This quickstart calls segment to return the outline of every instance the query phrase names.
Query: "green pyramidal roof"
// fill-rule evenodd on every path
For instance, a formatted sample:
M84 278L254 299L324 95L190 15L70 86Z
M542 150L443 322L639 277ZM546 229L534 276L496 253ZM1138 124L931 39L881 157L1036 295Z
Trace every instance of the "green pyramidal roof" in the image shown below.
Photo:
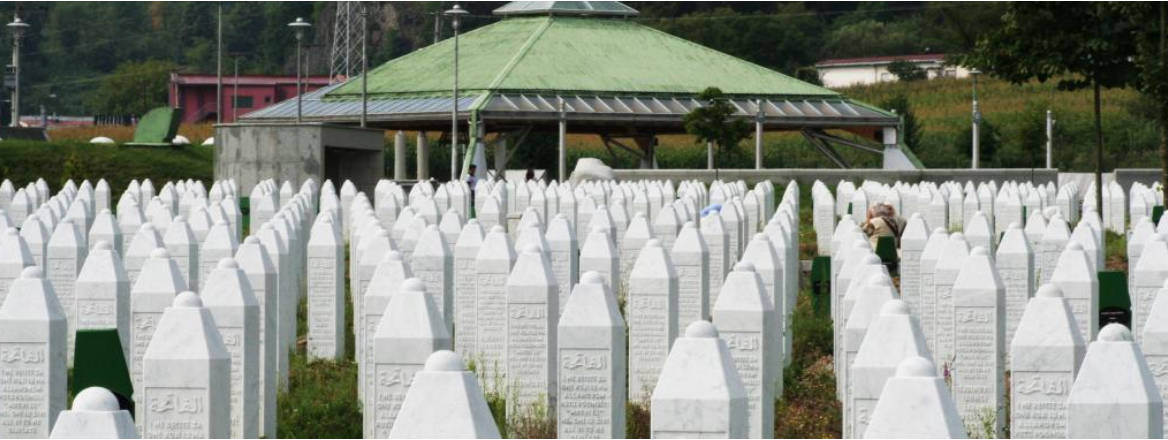
M593 15L630 16L639 15L638 11L618 1L514 1L494 10L494 15Z
M718 87L726 94L748 96L839 97L837 92L801 81L760 66L628 20L549 15L511 18L479 28L460 37L459 77L460 91L470 95L483 92L538 92L549 93L694 95L708 87ZM385 63L369 72L368 91L371 97L449 96L452 84L453 40L448 39ZM351 81L325 94L325 100L360 99L360 81Z

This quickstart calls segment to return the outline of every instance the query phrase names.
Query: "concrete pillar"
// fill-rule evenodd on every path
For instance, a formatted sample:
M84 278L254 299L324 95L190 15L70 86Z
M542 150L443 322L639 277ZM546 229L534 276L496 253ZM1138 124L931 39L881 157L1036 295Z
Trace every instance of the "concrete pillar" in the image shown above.
M765 116L763 112L762 101L758 100L758 110L755 121L755 169L762 169L762 160L763 152L762 154L763 136L763 121Z
M707 150L707 169L711 169L711 170L715 168L715 153L714 146L713 142L706 142Z
M558 178L561 182L567 180L568 177L566 167L566 148L565 144L566 130L566 123L565 106L562 97L557 99L560 113L558 131Z
M474 145L474 155L471 163L477 166L477 170L483 170L477 177L486 177L487 163L485 153L485 145L484 141L485 135L485 122L480 120L474 126L474 130L471 130L468 145Z
M497 175L502 176L506 168L507 157L507 143L506 139L498 139L495 141L494 162L494 168Z
M416 146L417 176L416 176L418 180L425 180L429 178L429 156L428 140L424 132L420 130L417 134Z
M406 134L400 130L396 132L394 142L394 180L403 180L407 178L406 153Z
M656 168L655 148L656 140L655 136L650 135L648 136L638 136L633 139L643 152L643 154L640 160L640 169L652 169Z

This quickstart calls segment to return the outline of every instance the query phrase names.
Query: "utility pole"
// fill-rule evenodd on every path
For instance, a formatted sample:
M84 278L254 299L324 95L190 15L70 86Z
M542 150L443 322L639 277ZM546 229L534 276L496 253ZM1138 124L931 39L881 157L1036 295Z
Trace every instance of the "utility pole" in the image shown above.
M217 69L217 74L216 89L217 93L216 102L216 122L222 124L223 107L222 60L222 3L219 3L217 9L217 49L216 53Z
M360 14L362 31L361 38L361 97L362 103L361 112L360 127L364 128L367 127L367 106L368 102L367 87L367 55L368 27L368 6L361 2L360 7Z
M1048 109L1046 112L1046 122L1045 126L1046 134L1046 168L1049 169L1053 168L1053 157L1052 153L1053 145L1053 127L1055 123L1052 111Z

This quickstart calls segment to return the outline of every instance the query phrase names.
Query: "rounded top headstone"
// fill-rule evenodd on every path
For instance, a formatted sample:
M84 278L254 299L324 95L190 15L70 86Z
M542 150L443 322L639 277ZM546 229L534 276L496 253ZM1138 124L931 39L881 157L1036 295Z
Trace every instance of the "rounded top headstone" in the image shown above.
M244 240L244 244L259 244L259 238L253 235L248 235Z
M198 308L203 305L200 297L195 292L189 291L184 291L176 296L172 304L173 307Z
M112 250L112 245L107 241L103 240L99 240L93 247L94 250L107 251Z
M73 410L89 411L112 412L120 410L116 396L104 387L88 387L76 395L73 402Z
M1068 244L1067 249L1080 251L1083 250L1082 244L1076 241L1072 241L1072 242Z
M734 265L733 270L737 272L755 272L756 268L752 262L746 261L740 261Z
M986 256L987 252L985 248L981 246L976 246L970 251L970 255L973 256Z
M38 266L30 266L24 268L20 274L20 278L25 279L43 279L43 273L42 269Z
M604 280L602 276L597 272L595 271L587 271L581 275L579 283L584 284L603 284Z
M489 232L492 233L505 233L505 229L500 225L495 225L493 226L492 226Z
M1130 330L1122 324L1116 323L1112 323L1102 328L1099 332L1098 337L1098 341L1118 342L1127 341L1132 341L1132 336Z
M412 277L407 279L402 282L401 287L402 291L424 292L424 286L420 278Z
M1059 298L1063 297L1063 293L1060 288L1056 285L1052 283L1048 283L1041 286L1036 293L1036 297L1055 298Z
M108 208L104 208L98 213L102 215L107 215L112 214L112 211Z
M947 233L947 230L945 228L941 227L938 227L933 230L934 235L935 234L939 233L943 234Z
M233 258L221 258L217 263L217 269L238 269L238 265L237 261Z
M902 300L897 299L893 299L885 302L881 309L880 314L883 315L909 315L909 309L907 303Z
M717 338L717 331L713 324L704 320L697 320L687 326L685 336L688 338Z
M170 258L169 252L165 248L159 247L152 250L150 254L150 258L157 259L166 258Z
M896 370L896 377L935 377L936 374L934 365L928 359L918 356L912 356L901 361Z
M950 235L950 239L953 240L965 240L965 235L961 232L955 232Z
M450 350L440 350L431 354L425 363L424 368L425 371L463 371L463 366L461 356Z

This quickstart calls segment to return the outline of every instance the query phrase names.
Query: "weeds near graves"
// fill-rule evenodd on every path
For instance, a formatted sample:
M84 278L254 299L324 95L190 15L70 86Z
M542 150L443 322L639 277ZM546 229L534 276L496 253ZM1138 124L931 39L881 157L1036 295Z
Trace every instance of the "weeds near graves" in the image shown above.
M832 365L833 335L832 324L829 317L817 317L812 310L809 291L805 290L799 296L792 321L793 343L791 364L784 371L784 394L775 404L775 438L840 438L842 434L842 407L836 397L836 381Z
M1109 231L1105 231L1105 266L1107 270L1127 272L1130 262L1127 261L1126 251L1127 247L1126 242L1126 236Z
M512 438L528 439L555 438L557 434L556 418L545 403L546 397L542 397L533 404L527 406L507 420L507 437Z
M996 431L997 411L993 408L982 408L978 420L980 424L980 431L972 431L968 433L968 438L983 438L990 439L999 437Z
M626 403L626 439L648 439L651 435L650 407L648 402L634 402L630 401Z

